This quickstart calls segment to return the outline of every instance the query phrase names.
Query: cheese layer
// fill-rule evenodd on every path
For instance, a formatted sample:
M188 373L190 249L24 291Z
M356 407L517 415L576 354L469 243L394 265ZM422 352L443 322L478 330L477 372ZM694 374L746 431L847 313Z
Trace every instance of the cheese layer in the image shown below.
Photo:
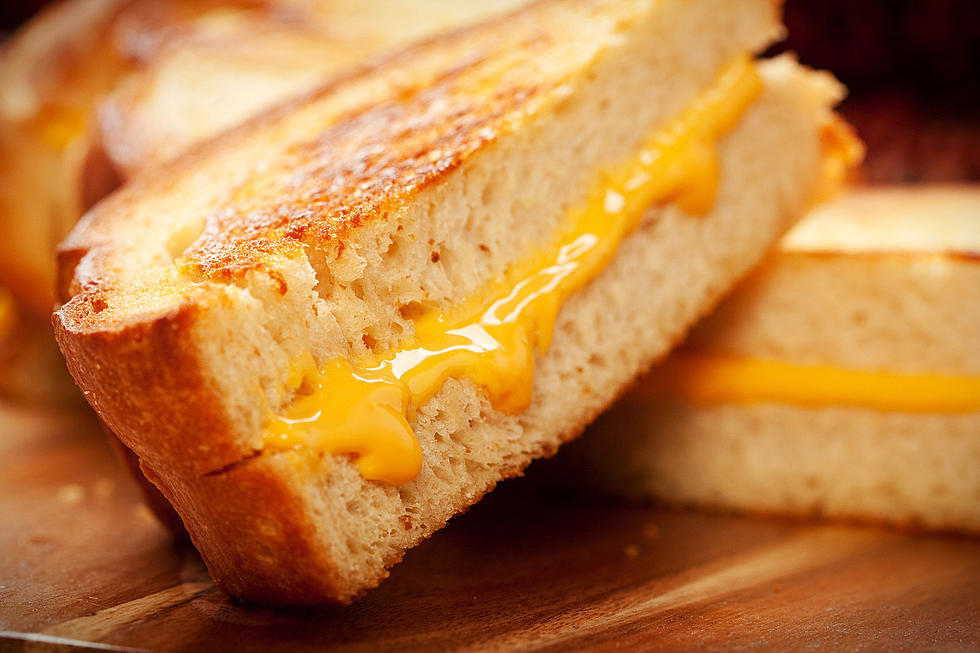
M330 454L353 456L363 477L397 485L413 480L422 467L422 452L410 426L416 408L430 399L449 378L467 378L484 388L495 409L515 415L526 409L531 401L535 352L546 352L552 336L558 310L567 297L596 277L612 258L620 242L638 225L647 207L672 200L688 214L708 212L714 202L719 176L716 142L730 129L761 91L761 82L749 57L733 61L684 113L651 136L631 159L598 172L585 202L568 213L564 226L551 245L533 253L510 268L507 278L450 310L424 312L414 320L415 338L387 354L353 362L338 358L318 367L308 354L296 363L288 383L295 395L291 404L270 420L265 440L266 448L312 447Z
M636 399L670 397L703 404L726 403L784 403L812 407L835 406L853 406L891 412L930 413L960 413L980 410L980 377L895 373L801 364L720 354L684 353L674 353L638 386L630 396Z

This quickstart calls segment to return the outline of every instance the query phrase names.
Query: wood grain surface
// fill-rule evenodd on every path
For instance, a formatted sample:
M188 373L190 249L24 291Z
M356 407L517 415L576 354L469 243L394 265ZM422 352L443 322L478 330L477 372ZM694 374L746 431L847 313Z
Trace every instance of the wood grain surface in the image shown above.
M0 650L318 651L323 650L794 650L980 651L980 541L957 537L915 536L881 530L703 514L541 495L521 480L506 485L410 554L381 587L353 606L287 612L237 604L214 588L199 557L190 549L176 546L140 503L137 491L116 464L91 416L82 412L53 415L0 404Z

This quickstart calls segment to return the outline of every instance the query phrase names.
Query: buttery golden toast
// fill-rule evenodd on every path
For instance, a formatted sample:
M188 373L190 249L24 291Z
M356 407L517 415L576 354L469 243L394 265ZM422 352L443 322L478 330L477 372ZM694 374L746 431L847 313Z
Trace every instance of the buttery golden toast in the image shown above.
M775 253L692 332L689 340L571 448L560 462L567 475L586 485L674 503L758 512L851 519L908 527L980 533L980 187L861 187L811 213L784 238Z
M749 57L781 34L777 8L770 0L739 2L542 1L502 18L431 39L281 106L148 175L140 176L88 213L58 250L65 303L54 316L55 333L74 377L104 421L140 458L142 470L174 505L217 582L232 594L267 603L348 602L382 580L401 555L503 480L574 436L671 345L804 212L846 160L847 140L830 110L842 90L828 75L804 71L788 58L757 64Z
M0 285L16 300L3 305L5 323L15 325L0 337L0 389L38 398L64 398L73 394L50 334L45 326L55 299L55 247L86 209L127 179L144 172L224 130L369 58L426 36L498 14L525 2L521 0L447 3L440 0L71 0L50 6L6 42L0 54Z

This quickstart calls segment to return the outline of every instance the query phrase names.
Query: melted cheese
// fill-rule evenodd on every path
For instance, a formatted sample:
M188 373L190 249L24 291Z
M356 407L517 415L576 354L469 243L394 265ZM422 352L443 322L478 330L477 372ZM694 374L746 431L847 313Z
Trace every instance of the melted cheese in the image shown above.
M535 351L543 353L549 346L558 310L567 297L598 275L610 260L622 239L636 227L647 207L672 200L688 214L708 212L714 202L719 176L716 144L760 93L761 84L750 58L732 62L709 89L675 121L652 136L630 160L600 172L584 204L570 211L564 227L552 247L536 252L510 269L507 283L497 284L448 312L427 312L414 319L414 340L385 355L352 363L336 359L318 368L308 355L296 364L290 382L297 396L282 413L271 418L265 443L270 448L310 446L334 455L353 455L363 477L398 485L413 480L421 469L422 455L410 425L415 409L430 399L449 378L468 378L485 389L494 408L514 415L526 409L531 400Z
M50 109L51 115L42 121L38 127L40 138L49 149L59 152L63 150L77 137L86 132L88 119L83 111L66 107Z
M801 364L717 354L694 354L685 352L674 354L635 389L631 396L641 400L660 397L672 397L703 404L726 403L785 403L811 407L832 406L853 406L893 412L936 413L960 413L980 410L980 377L896 373Z

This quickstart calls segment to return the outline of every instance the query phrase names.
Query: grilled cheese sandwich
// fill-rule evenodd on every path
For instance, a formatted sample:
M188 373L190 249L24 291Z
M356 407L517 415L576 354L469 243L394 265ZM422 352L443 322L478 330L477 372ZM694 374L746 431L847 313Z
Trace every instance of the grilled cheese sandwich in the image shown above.
M789 233L769 260L691 334L690 340L648 376L568 454L577 483L587 474L602 486L632 495L718 508L854 519L930 529L980 533L980 317L977 313L980 283L980 191L971 187L859 188L836 202L817 209Z
M138 179L88 214L60 249L67 303L55 314L56 334L75 378L111 430L140 457L142 469L176 507L217 582L232 594L263 601L297 603L351 600L380 581L402 554L498 483L577 434L739 276L824 188L827 130L841 88L828 76L804 71L788 58L753 66L746 58L781 32L772 2L577 2L540 2L502 19L431 40L274 110L156 174ZM638 287L656 288L639 302Z

